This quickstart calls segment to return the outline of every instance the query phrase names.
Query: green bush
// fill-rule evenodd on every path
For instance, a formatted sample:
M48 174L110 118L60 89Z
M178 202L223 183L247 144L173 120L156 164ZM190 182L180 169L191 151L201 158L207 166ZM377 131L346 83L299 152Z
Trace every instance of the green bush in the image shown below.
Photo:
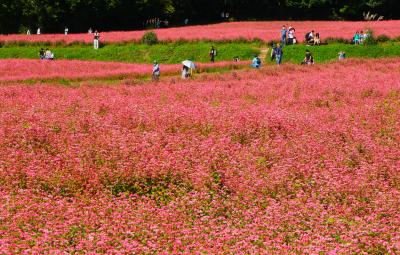
M142 43L149 45L153 45L158 43L158 38L156 33L152 31L148 31L150 32L146 32L143 36L141 40Z
M353 43L349 40L342 38L338 38L328 37L323 41L327 44L350 44Z
M27 26L21 25L18 32L20 33L18 34L26 34L28 29L30 28ZM30 32L33 33L33 31Z
M387 42L391 40L388 36L384 35L379 35L376 39L376 40L378 43Z
M368 30L367 33L368 37L363 40L363 44L366 45L376 45L377 43L377 41L374 35L374 32L372 30Z

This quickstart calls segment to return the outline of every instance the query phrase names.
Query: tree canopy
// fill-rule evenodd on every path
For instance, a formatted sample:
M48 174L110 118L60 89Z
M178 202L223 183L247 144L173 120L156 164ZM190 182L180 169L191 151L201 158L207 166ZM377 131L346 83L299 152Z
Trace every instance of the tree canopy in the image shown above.
M400 1L396 0L2 0L0 4L0 33L10 33L23 32L29 29L33 30L40 26L45 33L61 32L66 25L73 32L84 32L90 27L102 30L126 30L143 28L146 20L157 18L168 20L170 24L178 25L183 24L183 20L187 18L193 24L216 22L223 20L221 13L229 12L229 19L238 20L362 20L364 12L376 13L383 16L387 19L395 19L400 17L400 13L395 11L400 7Z

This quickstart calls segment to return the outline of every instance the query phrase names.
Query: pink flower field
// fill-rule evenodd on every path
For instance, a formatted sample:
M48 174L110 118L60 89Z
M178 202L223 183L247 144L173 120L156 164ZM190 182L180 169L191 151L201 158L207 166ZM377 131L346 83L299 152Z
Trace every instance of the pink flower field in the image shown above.
M298 40L303 41L305 34L312 30L320 32L322 39L327 38L333 38L352 39L355 32L361 30L372 29L376 35L386 35L392 38L400 36L400 20L391 20L393 21L365 22L333 21L281 21L259 22L239 22L223 23L212 25L182 27L178 28L158 29L156 32L160 40L166 41L187 40L214 40L218 41L227 40L243 39L252 40L257 38L267 42L280 39L280 27L284 25L295 27ZM76 42L92 43L94 37L89 34L71 34L67 36L63 34L44 34L40 35L0 35L0 42L64 42L68 44ZM107 32L101 33L101 41L105 43L111 43L135 41L140 40L145 31L131 31L129 32Z
M0 82L32 80L71 79L106 78L108 77L123 76L133 77L138 76L150 76L152 71L152 64L135 64L115 62L86 61L72 60L62 60L52 61L40 60L18 59L0 59ZM200 71L204 69L223 68L236 68L250 65L249 61L244 61L237 63L224 61L216 63L200 63L196 65ZM181 67L179 64L161 64L161 69L163 74L179 74Z
M150 83L140 86L112 85L69 87L48 84L0 86L0 254L400 254L400 85L400 59L380 60L353 60L310 67L286 65L258 70L203 75L193 81L181 81L173 78L157 83Z

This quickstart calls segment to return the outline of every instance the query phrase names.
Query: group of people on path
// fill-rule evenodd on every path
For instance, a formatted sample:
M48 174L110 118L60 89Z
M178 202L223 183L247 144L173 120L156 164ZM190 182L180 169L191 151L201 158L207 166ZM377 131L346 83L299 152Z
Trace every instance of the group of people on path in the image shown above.
M364 31L366 32L361 31L357 31L354 35L353 39L353 43L356 45L360 45L364 43L366 39L370 36L369 31Z
M321 43L320 34L318 33L313 30L307 33L306 32L305 38L305 42L309 45L318 45L318 47Z
M296 28L289 26L287 29L286 25L283 25L280 32L281 37L280 40L281 46L298 44L298 42L297 38L295 34L296 32ZM314 31L315 30L311 30L311 31L306 33L305 36L305 42L309 45L320 45L321 43L320 35L319 33Z
M296 31L294 27L288 26L290 27L286 28L286 25L283 25L281 29L281 45L292 45L297 43L297 39L295 35L295 31Z
M283 56L283 49L282 45L278 43L279 44L273 44L271 52L271 61L276 61L276 65L281 65ZM195 68L194 63L188 60L186 60L182 67L181 72L181 78L184 79L191 77L192 73ZM304 58L301 63L301 65L314 65L315 63L314 57L309 49L306 49ZM154 80L158 80L160 76L160 67L157 61L154 61L153 65L152 78ZM262 61L259 55L255 55L251 62L251 67L258 69L262 67ZM211 64L215 62L215 58L217 54L217 49L212 45L209 54ZM344 60L346 57L346 53L343 51L339 51L338 56L339 60ZM239 57L234 57L234 62L240 61ZM193 66L185 64L186 61L191 62Z

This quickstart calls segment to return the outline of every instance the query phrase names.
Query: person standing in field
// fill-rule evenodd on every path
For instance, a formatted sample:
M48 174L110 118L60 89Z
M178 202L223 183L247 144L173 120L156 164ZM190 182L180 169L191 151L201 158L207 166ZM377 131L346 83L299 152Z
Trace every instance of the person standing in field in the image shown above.
M276 58L276 50L277 46L274 44L272 44L271 57L271 61L274 61Z
M281 65L282 62L283 52L282 48L280 44L278 44L275 50L275 56L277 65Z
M287 30L285 25L284 24L281 30L281 43L283 47L286 43L287 34Z
M371 32L369 30L365 30L365 31L362 37L363 39L363 43L365 43L365 42L370 36Z
M365 32L361 31L359 33L359 44L363 44L364 38L364 33Z
M99 43L100 35L98 31L96 30L95 29L94 36L94 49L99 49Z
M295 43L295 29L293 27L289 27L288 32L288 40L287 44L290 45L296 44Z
M360 43L360 35L358 31L357 30L353 38L353 41L355 45L359 45Z
M65 35L68 35L68 31L69 31L68 27L65 27L64 32Z
M159 80L160 74L160 69L159 65L157 61L154 61L153 66L152 76L152 80L155 81Z
M41 31L40 26L37 30L37 35L40 35L41 33Z
M30 29L28 29L26 34L29 35L31 35L31 33Z
M215 48L213 47L215 46L212 46L209 54L210 58L210 60L213 64L215 61L215 57L217 54L217 52Z

